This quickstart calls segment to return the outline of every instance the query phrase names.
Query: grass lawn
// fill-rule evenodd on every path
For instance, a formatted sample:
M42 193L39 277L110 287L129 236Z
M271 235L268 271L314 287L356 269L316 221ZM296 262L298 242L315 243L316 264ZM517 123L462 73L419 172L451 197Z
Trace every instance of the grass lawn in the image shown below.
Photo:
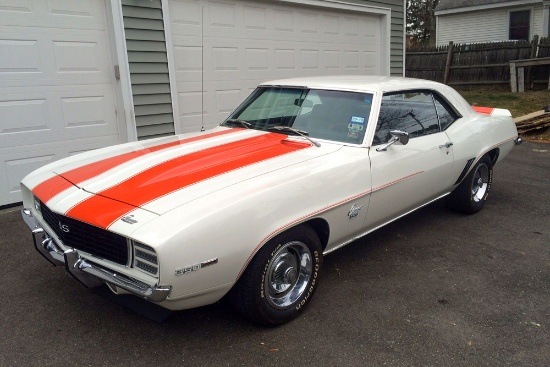
M550 90L528 91L524 93L513 93L504 91L486 90L457 90L471 105L509 109L513 117L519 117L534 112L542 110L550 104Z

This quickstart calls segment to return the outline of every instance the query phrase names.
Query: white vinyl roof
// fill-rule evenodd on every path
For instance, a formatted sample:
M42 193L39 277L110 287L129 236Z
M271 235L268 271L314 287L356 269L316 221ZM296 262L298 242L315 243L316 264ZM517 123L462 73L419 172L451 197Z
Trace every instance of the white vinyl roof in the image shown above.
M358 75L340 75L336 76L324 76L283 79L266 82L261 84L263 86L276 86L305 87L313 89L335 89L359 91L370 92L386 92L402 90L419 89L432 89L449 88L439 83L420 79L400 77L376 76Z
M260 84L260 86L269 86L302 87L312 89L318 89L339 90L370 93L382 93L398 91L417 90L427 89L436 91L455 106L462 115L466 115L474 113L470 106L459 93L449 86L436 82L427 80L401 77L354 75L338 75L336 76L322 76L297 78L274 80Z

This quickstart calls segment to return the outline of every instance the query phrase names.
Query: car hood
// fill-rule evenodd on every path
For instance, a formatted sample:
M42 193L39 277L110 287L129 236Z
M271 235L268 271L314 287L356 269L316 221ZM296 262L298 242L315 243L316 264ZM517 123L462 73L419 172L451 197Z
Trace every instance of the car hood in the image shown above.
M303 138L252 130L219 128L199 135L186 135L144 143L129 144L85 154L80 161L75 157L50 170L55 173L55 180L69 182L73 189L57 193L53 202L62 200L66 215L106 228L138 208L154 214L161 215L188 202L256 177L278 170L284 175L283 169L338 150L342 145L327 143L318 148Z

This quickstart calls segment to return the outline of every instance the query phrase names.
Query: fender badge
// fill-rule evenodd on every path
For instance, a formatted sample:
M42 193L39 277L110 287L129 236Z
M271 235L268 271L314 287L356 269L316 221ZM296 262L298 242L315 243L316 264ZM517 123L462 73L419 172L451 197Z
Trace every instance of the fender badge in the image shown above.
M182 268L175 269L175 276L180 276L190 272L196 271L209 266L214 265L218 263L218 258L214 258L203 262L198 264L189 265Z
M356 206L354 203L348 212L348 216L350 219L358 216L359 212L363 207L363 205L359 206Z
M127 215L129 216L122 217L121 220L125 222L130 224L134 224L138 222L137 220L133 219L133 215Z

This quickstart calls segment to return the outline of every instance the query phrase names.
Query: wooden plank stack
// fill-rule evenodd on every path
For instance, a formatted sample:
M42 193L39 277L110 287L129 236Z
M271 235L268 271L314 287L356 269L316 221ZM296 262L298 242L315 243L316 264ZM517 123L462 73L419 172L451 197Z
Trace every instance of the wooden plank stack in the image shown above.
M523 118L516 120L516 125L519 134L523 134L534 131L549 128L550 126L550 112L540 111L530 115L526 116Z

